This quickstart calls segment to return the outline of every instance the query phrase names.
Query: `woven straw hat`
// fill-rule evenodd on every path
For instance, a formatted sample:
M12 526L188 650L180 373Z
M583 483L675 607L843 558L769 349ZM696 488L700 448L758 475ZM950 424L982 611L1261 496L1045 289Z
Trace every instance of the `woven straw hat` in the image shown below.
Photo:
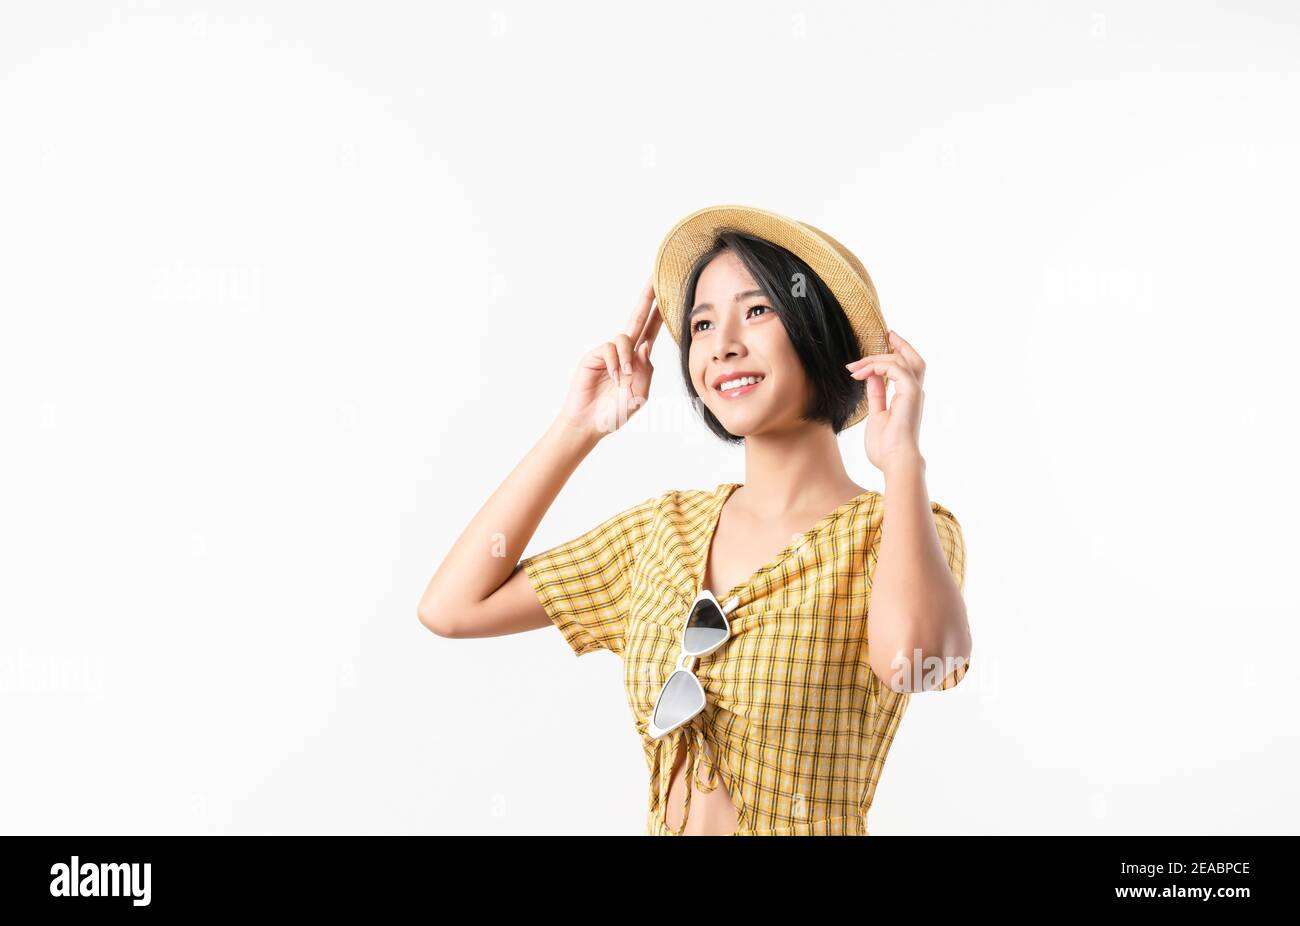
M731 229L759 237L787 249L808 264L834 294L857 335L862 356L889 352L888 331L881 313L875 287L861 261L834 238L814 226L758 208L739 205L717 205L698 210L678 222L664 238L657 253L654 270L654 287L664 324L679 345L687 277L698 258L710 249L717 231ZM865 388L861 403L845 424L846 428L862 420L869 413Z

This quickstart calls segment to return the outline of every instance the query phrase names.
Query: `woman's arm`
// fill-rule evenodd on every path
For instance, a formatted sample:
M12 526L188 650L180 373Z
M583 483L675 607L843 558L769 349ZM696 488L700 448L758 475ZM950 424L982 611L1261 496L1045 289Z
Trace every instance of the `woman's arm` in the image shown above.
M651 280L647 282L623 331L582 356L560 414L465 528L429 582L416 610L421 623L435 634L447 637L483 637L514 633L546 626L550 620L523 570L515 568L540 521L575 470L601 439L619 428L647 401L653 370L649 355L662 323Z
M547 626L550 622L522 570L511 574L541 520L570 477L599 441L599 434L586 432L558 417L471 520L430 580L417 608L420 623L439 636L496 636Z
M915 692L934 688L970 657L972 645L964 600L939 538L925 482L923 458L918 454L912 459L898 459L885 471L884 516L881 524L882 534L872 581L868 646L872 669L889 687L897 691Z
M852 377L865 380L869 412L863 440L869 460L884 474L886 486L881 535L873 569L868 625L869 662L874 673L892 690L908 692L955 685L963 675L971 650L971 639L962 592L953 568L964 570L964 555L954 522L942 544L938 533L937 512L931 508L925 482L925 462L918 445L927 364L914 347L891 329L889 353L866 356L847 365ZM895 383L893 401L886 405L886 379ZM943 544L954 548L952 565Z

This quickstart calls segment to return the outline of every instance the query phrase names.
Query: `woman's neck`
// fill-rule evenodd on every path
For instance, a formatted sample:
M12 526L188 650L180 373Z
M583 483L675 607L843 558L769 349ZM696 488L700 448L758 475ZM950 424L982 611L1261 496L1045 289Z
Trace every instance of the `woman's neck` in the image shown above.
M745 437L746 475L744 486L735 491L736 501L755 516L767 520L778 520L805 515L813 517L828 512L866 491L848 476L840 452L837 437L828 425L805 423L794 429Z

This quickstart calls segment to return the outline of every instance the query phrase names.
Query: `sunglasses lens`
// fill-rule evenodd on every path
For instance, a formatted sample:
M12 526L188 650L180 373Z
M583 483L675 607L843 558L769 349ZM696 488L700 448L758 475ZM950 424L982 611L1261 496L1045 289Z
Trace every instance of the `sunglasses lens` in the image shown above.
M687 654L696 655L707 652L720 645L727 637L729 632L724 615L713 601L705 599L697 602L688 620L684 635L684 645Z
M668 680L655 707L653 718L655 724L662 729L668 729L688 720L704 708L705 698L703 690L698 680L691 672L684 670L675 670Z

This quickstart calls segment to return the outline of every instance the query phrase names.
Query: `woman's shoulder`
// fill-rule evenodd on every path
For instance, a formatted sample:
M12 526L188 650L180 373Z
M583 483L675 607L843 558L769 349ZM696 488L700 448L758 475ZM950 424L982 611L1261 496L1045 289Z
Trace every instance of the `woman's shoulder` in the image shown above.
M857 517L852 520L866 520L868 527L877 528L882 524L885 515L886 503L885 494L870 490L861 497L862 504L858 505L855 513ZM929 507L937 522L945 521L955 525L959 523L953 511L945 505L931 499Z
M646 513L653 511L671 510L685 512L694 512L706 510L720 495L727 483L714 489L687 488L683 489L668 489L643 497L623 513L625 514L633 512Z
M722 483L712 488L678 488L668 489L642 503L654 507L658 513L666 513L672 522L688 525L707 522L716 512L730 490L740 484L734 483Z
M738 487L740 483L721 483L712 488L677 488L665 490L656 497L661 501L683 503L692 503L721 498L733 487Z

